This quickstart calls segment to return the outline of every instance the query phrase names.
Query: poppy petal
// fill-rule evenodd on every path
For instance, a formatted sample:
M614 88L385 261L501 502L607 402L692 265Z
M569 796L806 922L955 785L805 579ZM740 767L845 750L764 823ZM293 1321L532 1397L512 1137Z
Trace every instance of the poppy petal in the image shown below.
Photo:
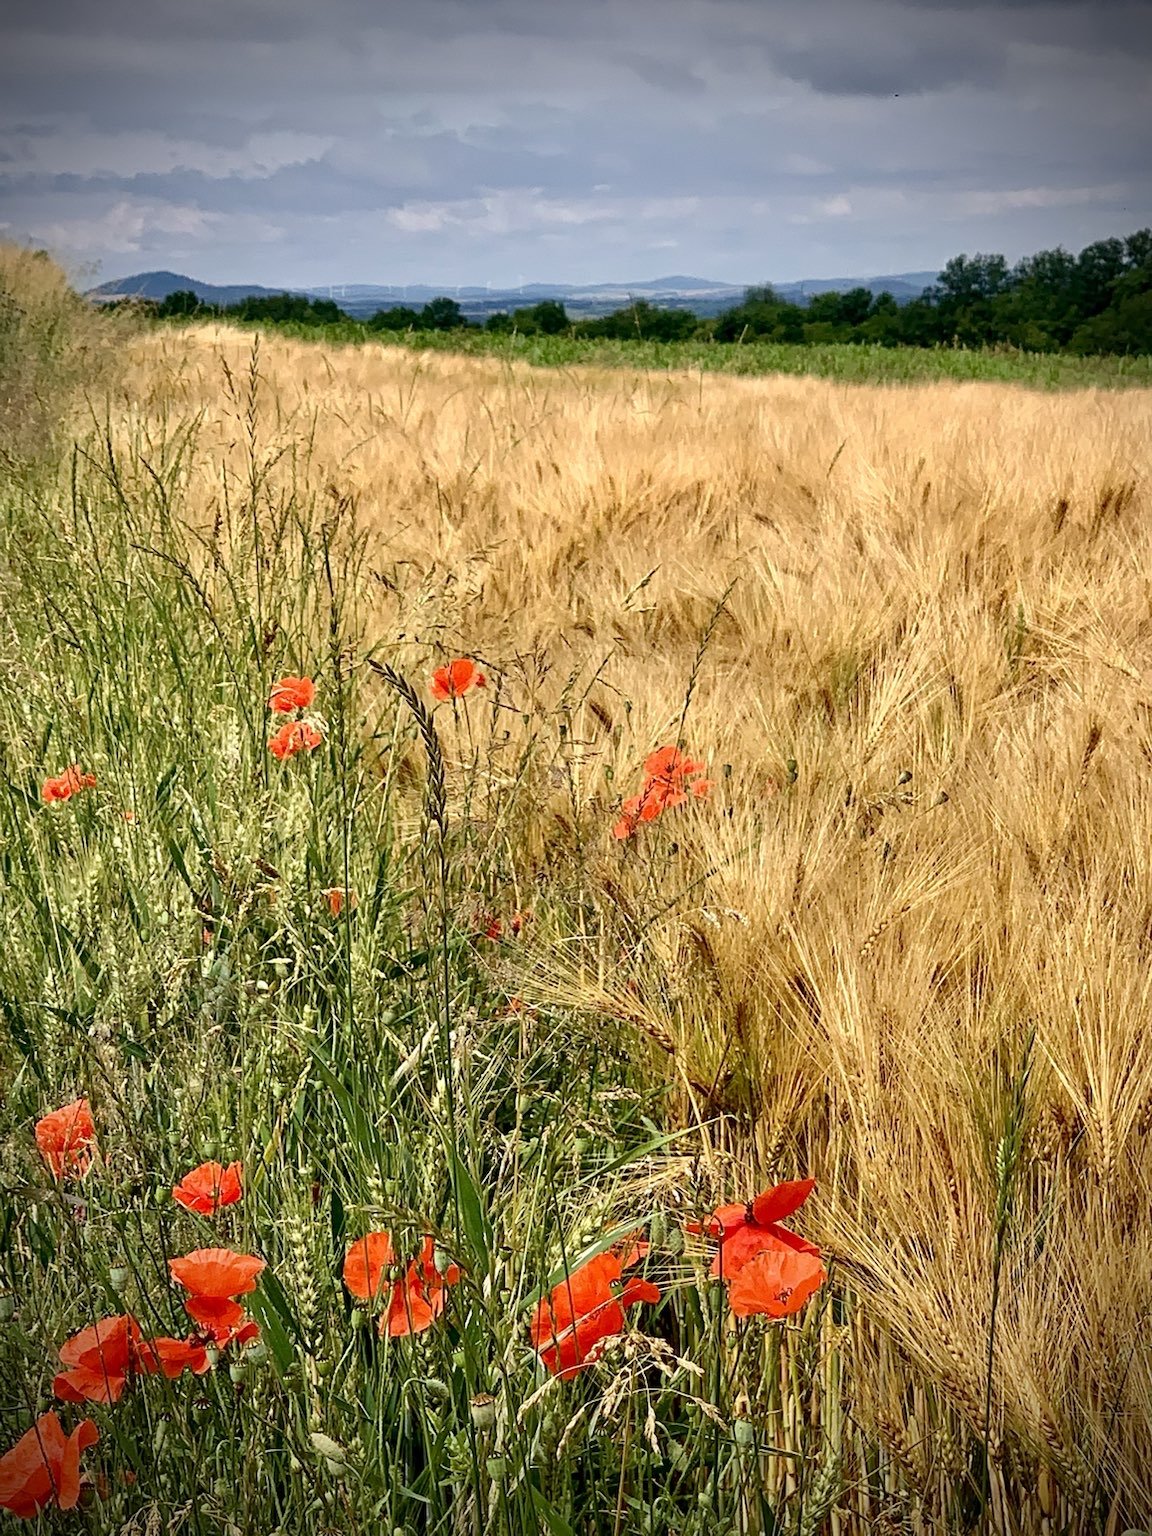
M816 1179L809 1179L780 1183L758 1195L753 1202L753 1213L755 1221L762 1226L785 1219L803 1205L815 1187Z

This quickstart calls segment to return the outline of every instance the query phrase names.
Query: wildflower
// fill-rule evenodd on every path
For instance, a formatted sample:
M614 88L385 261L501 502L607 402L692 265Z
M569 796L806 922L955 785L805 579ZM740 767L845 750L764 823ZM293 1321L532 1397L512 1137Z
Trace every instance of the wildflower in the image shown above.
M430 687L433 698L440 702L462 696L472 688L485 686L487 679L472 659L461 657L438 669L434 672Z
M268 709L275 713L290 714L299 709L308 709L314 700L315 688L313 681L307 677L284 677L274 684L268 702Z
M265 1260L254 1256L239 1254L223 1247L199 1250L168 1262L173 1279L191 1293L184 1306L190 1317L212 1335L219 1345L242 1341L235 1336L245 1323L245 1312L235 1299L256 1289L257 1278L265 1266Z
M118 1403L128 1380L148 1370L147 1358L141 1351L142 1334L138 1322L128 1314L103 1319L72 1336L60 1347L60 1361L67 1369L54 1377L53 1393L64 1402Z
M268 743L269 749L276 758L282 761L293 756L302 751L313 751L323 742L322 733L307 720L286 721L273 736Z
M729 1302L737 1317L762 1313L779 1318L797 1313L826 1279L820 1248L779 1224L803 1205L816 1185L813 1179L781 1183L765 1191L748 1204L719 1207L705 1224L690 1224L689 1230L703 1231L720 1242L709 1274L727 1282Z
M42 787L42 797L45 803L50 803L67 800L74 794L84 789L96 787L96 779L94 775L82 772L77 764L72 764L59 776L47 778Z
M204 1215L214 1215L219 1208L236 1203L242 1198L241 1163L234 1162L225 1167L214 1161L207 1161L189 1173L172 1189L173 1199L186 1209Z
M35 1125L35 1136L38 1148L57 1180L68 1176L83 1176L89 1169L91 1162L91 1146L96 1132L87 1099L83 1097L42 1117Z
M437 1268L435 1239L430 1235L425 1236L420 1256L399 1272L399 1263L389 1232L372 1232L351 1245L347 1252L343 1269L344 1283L354 1297L364 1301L387 1299L387 1308L380 1319L379 1332L390 1337L400 1337L426 1330L445 1309L445 1287L458 1284L460 1269L453 1263Z
M623 801L620 820L613 826L613 836L620 840L630 837L640 824L653 821L666 810L685 802L691 796L702 799L707 797L713 786L713 781L698 777L705 771L705 763L688 758L677 745L670 744L649 755L644 764L644 778L640 794Z
M358 905L358 894L354 888L337 887L327 888L322 893L326 900L332 917L339 917L347 904L349 911L355 911Z
M195 1375L205 1374L209 1364L206 1346L198 1338L178 1339L167 1337L157 1337L142 1343L141 1354L149 1371L162 1373L167 1379L176 1379L187 1369Z
M622 1256L610 1251L600 1254L579 1267L538 1304L530 1329L532 1343L549 1371L567 1380L597 1360L607 1340L623 1332L626 1322L624 1309L637 1302L659 1302L660 1290L653 1284L636 1276L623 1282L623 1271L639 1261L647 1251L647 1245L636 1245Z
M40 1415L33 1427L0 1459L0 1507L21 1518L33 1519L42 1509L54 1505L62 1510L70 1510L78 1504L80 1493L79 1461L82 1451L98 1442L99 1432L91 1420L83 1420L71 1435L66 1436L55 1411Z

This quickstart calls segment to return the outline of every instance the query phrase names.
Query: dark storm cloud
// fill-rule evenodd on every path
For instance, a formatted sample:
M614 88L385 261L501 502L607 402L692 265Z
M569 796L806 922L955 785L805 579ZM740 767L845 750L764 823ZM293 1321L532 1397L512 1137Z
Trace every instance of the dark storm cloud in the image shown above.
M912 269L935 265L961 247L1021 251L1059 242L1072 245L1152 221L1152 0L585 0L391 0L236 0L190 6L170 0L58 0L53 6L6 0L0 71L0 227L112 272L179 264L208 279L514 281L517 277L630 278L673 269L744 278Z

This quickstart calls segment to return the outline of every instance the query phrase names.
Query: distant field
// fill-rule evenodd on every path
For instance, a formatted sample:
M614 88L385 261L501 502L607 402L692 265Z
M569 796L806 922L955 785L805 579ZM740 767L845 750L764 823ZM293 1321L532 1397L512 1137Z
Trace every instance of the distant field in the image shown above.
M412 348L510 359L547 367L585 366L663 371L693 370L742 376L807 375L863 383L920 383L940 380L1006 382L1041 389L1152 387L1152 357L1095 357L988 350L897 348L849 344L796 345L753 341L742 343L574 340L562 337L509 337L477 332L423 332L382 335L355 321L325 327L275 326L280 333L330 344L401 345Z

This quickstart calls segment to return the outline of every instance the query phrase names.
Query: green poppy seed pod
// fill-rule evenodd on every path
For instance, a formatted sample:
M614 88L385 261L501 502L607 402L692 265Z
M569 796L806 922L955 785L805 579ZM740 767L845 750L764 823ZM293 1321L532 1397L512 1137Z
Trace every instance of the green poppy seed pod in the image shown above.
M350 1324L353 1329L362 1329L366 1326L368 1321L367 1315L361 1308L354 1308L350 1314Z
M346 1458L346 1451L344 1447L326 1434L320 1431L312 1431L309 1438L313 1447L325 1460L343 1463Z
M2 1295L0 1299L0 1324L6 1324L11 1322L15 1316L16 1308L15 1299L9 1295Z
M263 1364L269 1359L269 1352L266 1345L260 1341L256 1341L245 1348L244 1358L249 1365L258 1366Z
M247 1363L243 1360L238 1360L232 1362L229 1366L229 1377L233 1384L238 1385L242 1383L246 1376L248 1370Z
M210 1367L214 1368L219 1364L220 1358L220 1350L214 1345L210 1345L206 1347L206 1358Z
M496 1400L492 1394L482 1392L474 1395L470 1401L470 1410L472 1421L477 1429L483 1431L489 1430L495 1425L496 1411Z
M734 1423L732 1429L733 1438L737 1446L746 1449L754 1446L756 1442L756 1428L748 1418L737 1418Z
M486 1469L489 1477L495 1482L501 1481L505 1476L507 1469L507 1462L505 1458L500 1456L493 1456L486 1459Z
M334 1362L329 1358L322 1358L314 1360L316 1375L322 1379L325 1379L332 1375L334 1368Z
M129 1278L129 1270L123 1266L114 1266L109 1273L109 1285L115 1294L120 1295L126 1288Z
M437 1273L442 1276L447 1274L453 1263L451 1256L443 1247L437 1244L434 1249L433 1262Z

